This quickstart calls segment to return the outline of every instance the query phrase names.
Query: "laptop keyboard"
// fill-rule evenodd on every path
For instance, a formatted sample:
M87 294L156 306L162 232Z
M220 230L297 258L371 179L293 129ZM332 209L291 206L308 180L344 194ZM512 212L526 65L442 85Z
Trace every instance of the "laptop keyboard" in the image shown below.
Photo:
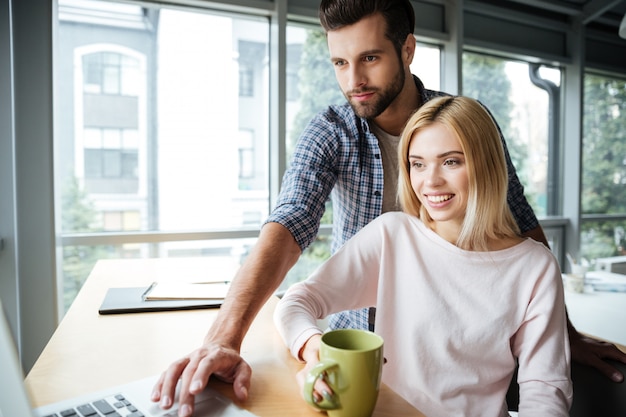
M145 417L145 415L134 406L123 396L123 395L119 394L111 397L108 397L72 408L60 411L56 413L43 416L46 417L132 417Z

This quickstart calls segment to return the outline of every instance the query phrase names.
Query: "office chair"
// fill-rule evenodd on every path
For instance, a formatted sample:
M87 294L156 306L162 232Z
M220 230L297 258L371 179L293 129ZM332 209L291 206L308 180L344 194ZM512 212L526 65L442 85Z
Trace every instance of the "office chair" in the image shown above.
M613 382L593 368L572 362L571 373L573 384L573 401L570 411L570 417L626 417L626 382L618 383ZM517 370L514 375L506 398L510 411L517 411L519 402L519 387L517 383ZM619 362L606 360L610 363L626 376L626 364Z
M573 363L571 372L572 376L574 394L572 406L570 410L570 417L622 417L626 416L626 382L618 383L611 382L609 379L593 368ZM626 364L614 361L607 361L617 368L626 376Z

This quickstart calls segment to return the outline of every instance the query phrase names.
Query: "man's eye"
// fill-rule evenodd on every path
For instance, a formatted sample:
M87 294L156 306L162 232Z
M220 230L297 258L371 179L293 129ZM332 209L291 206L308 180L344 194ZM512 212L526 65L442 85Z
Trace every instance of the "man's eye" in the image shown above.
M367 56L363 59L367 62L372 62L376 60L376 57L374 56Z

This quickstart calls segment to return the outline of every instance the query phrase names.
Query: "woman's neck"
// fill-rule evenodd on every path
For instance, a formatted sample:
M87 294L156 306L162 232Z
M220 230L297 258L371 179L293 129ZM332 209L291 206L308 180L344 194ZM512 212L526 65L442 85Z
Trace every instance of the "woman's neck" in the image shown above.
M430 228L442 238L452 244L458 246L458 242L461 230L461 225L453 222L440 222L434 221L429 224ZM520 237L505 237L501 238L488 238L486 244L486 251L494 251L507 249L521 243L524 239Z

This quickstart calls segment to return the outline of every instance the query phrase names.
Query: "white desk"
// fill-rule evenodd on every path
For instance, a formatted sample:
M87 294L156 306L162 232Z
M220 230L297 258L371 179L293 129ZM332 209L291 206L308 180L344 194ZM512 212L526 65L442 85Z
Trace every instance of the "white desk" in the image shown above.
M569 316L571 322L578 331L623 345L626 345L626 305L626 293L608 292L591 292L587 287L585 293L576 293L565 290L565 300Z

